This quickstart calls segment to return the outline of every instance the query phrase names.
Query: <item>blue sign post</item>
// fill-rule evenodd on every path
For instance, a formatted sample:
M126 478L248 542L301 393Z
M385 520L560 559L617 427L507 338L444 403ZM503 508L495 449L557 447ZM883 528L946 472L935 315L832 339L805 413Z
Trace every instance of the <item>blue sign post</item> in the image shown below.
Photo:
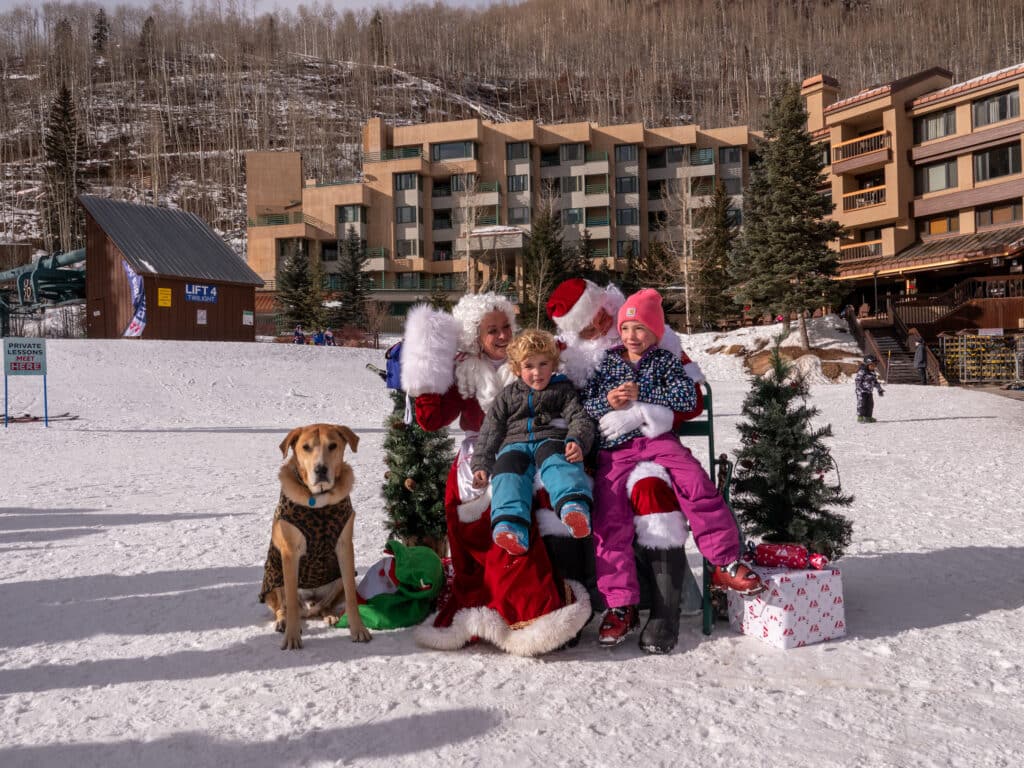
M8 376L39 375L43 376L44 402L44 426L48 427L48 413L46 347L44 339L5 338L3 342L4 350L4 427L8 426L9 419L8 410Z

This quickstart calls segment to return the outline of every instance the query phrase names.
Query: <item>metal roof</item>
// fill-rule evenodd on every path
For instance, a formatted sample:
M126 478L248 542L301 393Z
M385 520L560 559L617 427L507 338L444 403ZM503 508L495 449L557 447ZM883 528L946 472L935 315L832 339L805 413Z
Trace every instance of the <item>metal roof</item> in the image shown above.
M840 264L840 276L849 279L855 277L869 277L875 273L882 274L906 271L916 271L956 265L985 259L1012 255L1024 248L1024 226L1007 227L970 234L937 237L913 245L893 256L859 259Z
M194 214L178 210L111 200L91 195L80 195L78 200L119 249L138 273L209 281L263 286L263 280L204 222Z

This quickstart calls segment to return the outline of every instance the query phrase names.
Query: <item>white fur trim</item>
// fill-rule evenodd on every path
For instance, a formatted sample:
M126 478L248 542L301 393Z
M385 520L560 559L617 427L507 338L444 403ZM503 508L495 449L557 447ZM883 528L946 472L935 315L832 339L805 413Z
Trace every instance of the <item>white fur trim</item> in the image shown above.
M483 607L461 609L455 613L450 628L433 627L436 613L413 629L413 637L419 645L440 650L453 650L463 647L474 636L491 643L508 653L520 656L537 656L556 649L574 637L590 617L590 599L584 587L576 582L566 580L576 599L573 603L539 617L521 628L512 629L495 610Z
M681 511L664 512L634 517L634 524L637 534L637 540L640 546L652 549L673 549L683 547L688 537L688 527L685 519Z
M676 332L666 325L662 338L659 343L658 347L670 352L675 356L679 358L682 354L682 347L681 340Z
M650 461L646 461L638 463L628 476L626 486L628 496L631 496L635 485L641 480L650 477L658 478L667 484L670 488L672 487L671 478L667 470L662 466Z
M536 518L539 530L542 537L552 536L563 537L567 538L571 537L571 532L552 509L546 508L536 510Z
M674 412L668 407L650 403L636 402L635 404L643 416L643 423L640 427L641 431L646 437L651 438L671 432L674 420Z
M624 305L626 298L620 289L615 284L610 284L605 288L605 292L603 305L606 310L612 317L614 321L617 319L618 310ZM616 322L612 323L614 328Z
M538 468L535 472L533 480L533 491L535 492L543 489L544 488L541 476L541 472Z
M412 398L427 393L445 393L454 381L453 361L457 350L459 327L452 315L433 309L424 303L411 308L406 317L404 337L401 352L401 386Z
M591 323L599 310L605 306L606 295L604 290L589 280L585 280L586 286L583 293L569 311L559 318L553 318L554 324L564 333L577 334Z
M706 378L698 364L692 361L691 362L684 364L684 370L694 383L698 385L706 381Z
M455 377L460 395L469 399L476 399L482 410L486 413L490 405L503 388L514 381L515 377L507 363L503 363L496 370L492 363L478 355L469 355L455 363Z
M452 313L459 326L459 351L477 355L481 351L479 343L479 326L483 316L493 311L502 311L508 318L514 335L518 330L514 305L506 298L497 293L465 294L453 308Z
M469 524L479 520L483 513L489 507L491 500L491 492L489 484L487 489L478 496L471 500L457 506L457 515L461 523Z

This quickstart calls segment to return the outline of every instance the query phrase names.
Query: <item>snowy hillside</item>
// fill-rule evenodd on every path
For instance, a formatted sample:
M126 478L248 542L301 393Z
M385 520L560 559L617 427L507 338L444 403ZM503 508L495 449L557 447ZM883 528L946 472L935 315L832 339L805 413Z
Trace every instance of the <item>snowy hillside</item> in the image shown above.
M312 421L339 421L363 437L355 455L356 557L361 571L378 558L386 534L380 500L382 424L389 405L382 383L363 364L382 361L382 352L282 345L119 341L49 341L49 412L72 411L80 420L13 425L0 433L0 543L4 565L0 581L6 615L0 626L0 762L1 766L210 766L445 765L728 766L1011 766L1024 760L1021 642L1024 625L1024 476L1020 466L1024 403L967 390L892 385L876 405L877 425L855 423L852 383L815 384L812 397L835 432L832 448L853 503L854 541L842 565L849 636L834 642L783 652L721 625L704 638L697 618L684 618L679 646L669 657L646 656L633 640L612 651L596 647L596 621L587 626L581 646L534 660L507 656L486 645L449 653L420 650L408 630L377 632L369 646L351 644L345 631L307 624L303 651L282 652L265 608L256 599L277 491L278 445L289 428ZM735 451L737 415L747 386L739 357L706 354L713 345L750 343L749 330L723 337L708 333L685 340L715 387L719 449ZM42 381L24 376L10 380L11 412L42 413Z

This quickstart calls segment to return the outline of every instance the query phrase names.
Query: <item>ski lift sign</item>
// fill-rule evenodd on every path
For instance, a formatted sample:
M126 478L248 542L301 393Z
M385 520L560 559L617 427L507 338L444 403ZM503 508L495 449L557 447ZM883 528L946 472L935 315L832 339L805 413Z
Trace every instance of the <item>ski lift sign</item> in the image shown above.
M45 339L7 338L3 340L4 352L4 426L8 426L8 377L13 376L38 375L43 376L44 401L44 423L48 427L48 413L46 375L47 371Z

